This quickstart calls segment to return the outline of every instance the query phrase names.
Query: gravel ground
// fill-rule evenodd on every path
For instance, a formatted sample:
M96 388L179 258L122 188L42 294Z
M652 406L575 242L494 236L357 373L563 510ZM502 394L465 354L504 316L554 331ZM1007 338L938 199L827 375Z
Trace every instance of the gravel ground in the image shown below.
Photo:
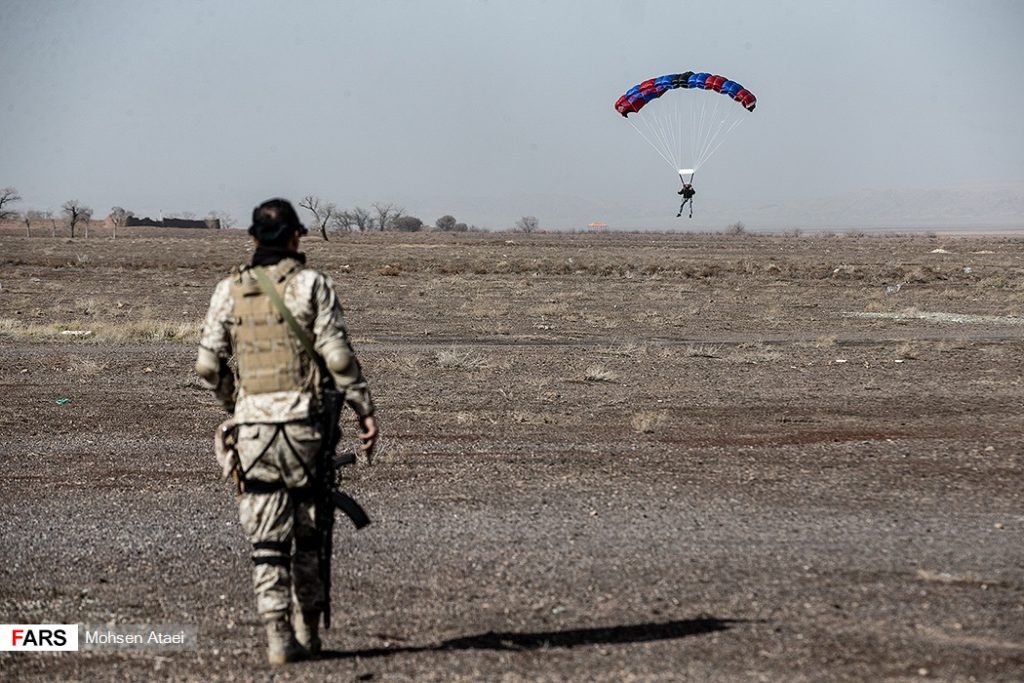
M349 239L342 257L311 241L311 258L321 255L335 274L368 376L378 397L385 436L376 464L349 468L346 488L364 504L375 522L357 534L341 519L335 532L334 623L323 659L272 670L265 663L245 547L228 485L218 481L209 436L222 418L192 377L193 343L168 332L161 338L113 338L110 329L151 319L197 321L223 263L242 242L180 238L171 257L141 238L119 241L118 257L86 242L5 238L0 317L0 423L6 494L0 499L0 620L6 623L194 623L200 629L198 651L155 653L0 653L0 679L50 680L1024 681L1023 330L1018 322L1021 244L1000 238L942 242L988 281L957 279L965 263L927 261L935 239L537 238L516 258L539 264L536 276L472 264L492 263L508 237ZM612 267L663 252L674 271L628 277ZM593 272L554 272L544 264L554 249L588 255ZM28 329L33 320L98 330L90 339ZM895 304L882 293L892 272L924 278L903 288ZM966 322L911 314L926 310L984 317ZM117 288L127 278L161 286L134 293ZM382 263L404 263L400 276L377 275ZM683 272L687 258L704 264L706 275ZM850 316L849 312L906 312L906 316ZM462 274L444 273L445 264L467 262Z

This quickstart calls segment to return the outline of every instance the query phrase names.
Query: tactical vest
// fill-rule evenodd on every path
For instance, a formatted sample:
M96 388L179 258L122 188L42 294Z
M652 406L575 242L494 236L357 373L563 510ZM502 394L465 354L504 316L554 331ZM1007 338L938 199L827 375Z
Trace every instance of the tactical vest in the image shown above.
M241 385L249 395L283 391L311 391L314 385L313 368L301 345L278 312L270 298L264 293L251 273L243 269L231 283L231 293L234 304L234 320L232 339ZM275 268L266 270L278 293L283 297L287 285L304 266L291 259L285 259Z

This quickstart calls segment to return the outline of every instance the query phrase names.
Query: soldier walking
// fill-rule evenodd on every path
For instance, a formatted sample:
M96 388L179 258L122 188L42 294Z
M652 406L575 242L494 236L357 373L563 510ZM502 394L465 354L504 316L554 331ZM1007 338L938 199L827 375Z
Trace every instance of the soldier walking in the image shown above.
M321 651L318 623L329 603L318 568L321 551L313 492L318 478L317 455L325 445L320 373L325 369L357 417L362 451L370 457L378 435L374 404L348 335L343 312L329 275L305 266L305 255L298 251L300 237L307 233L290 202L274 198L255 208L249 233L256 245L251 264L237 269L218 284L212 296L200 342L196 371L232 415L236 428L234 473L240 489L238 500L240 521L252 545L253 577L258 612L267 629L268 659L274 665L298 660ZM289 309L291 322L275 306L274 297ZM233 355L237 362L237 373L227 364Z

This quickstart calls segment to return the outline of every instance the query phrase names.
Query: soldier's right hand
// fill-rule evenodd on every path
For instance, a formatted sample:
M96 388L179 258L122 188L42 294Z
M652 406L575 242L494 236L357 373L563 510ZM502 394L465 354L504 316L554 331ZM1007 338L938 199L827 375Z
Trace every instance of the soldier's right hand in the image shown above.
M372 463L372 457L373 453L379 433L377 421L374 415L368 415L358 417L359 424L361 431L357 434L361 442L360 451L366 458L368 463Z

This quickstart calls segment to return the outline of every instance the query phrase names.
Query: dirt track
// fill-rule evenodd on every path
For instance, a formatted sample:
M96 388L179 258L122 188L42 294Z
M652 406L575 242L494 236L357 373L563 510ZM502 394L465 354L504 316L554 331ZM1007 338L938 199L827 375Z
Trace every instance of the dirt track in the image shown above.
M1013 239L655 236L369 235L305 244L312 262L334 275L367 374L375 391L386 436L376 465L351 471L347 487L369 509L375 525L355 535L339 519L334 574L335 628L327 634L328 658L275 672L278 679L403 680L877 680L1024 680L1024 453L1020 404L1024 357L1024 242ZM218 481L208 438L222 414L191 376L194 331L215 281L245 254L241 235L140 232L128 240L0 237L0 408L7 487L0 508L0 621L7 623L193 623L200 627L199 653L1 655L2 679L120 679L248 680L268 677L248 576L247 551L226 485Z

